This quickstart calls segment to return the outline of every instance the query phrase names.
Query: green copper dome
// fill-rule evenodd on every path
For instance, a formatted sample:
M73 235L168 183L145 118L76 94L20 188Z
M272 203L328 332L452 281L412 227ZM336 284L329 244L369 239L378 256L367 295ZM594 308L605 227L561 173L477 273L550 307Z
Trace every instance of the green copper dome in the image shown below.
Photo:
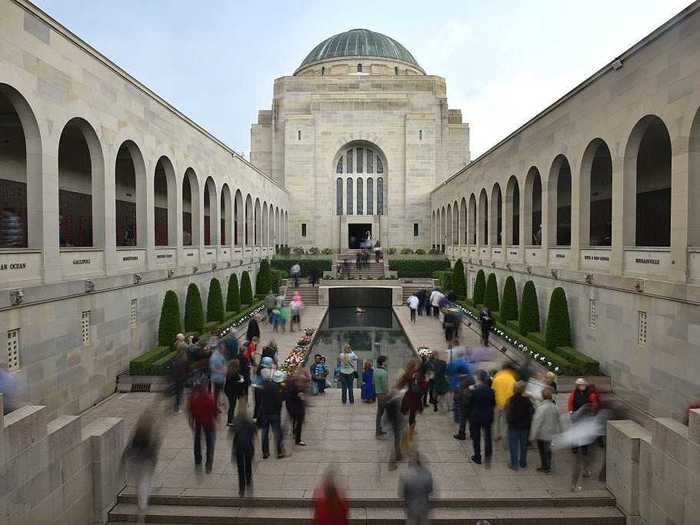
M314 48L308 55L297 70L298 71L308 66L325 60L355 57L371 57L399 61L410 65L423 72L424 72L410 52L401 44L395 40L383 34L364 29L354 29L335 35L323 41Z

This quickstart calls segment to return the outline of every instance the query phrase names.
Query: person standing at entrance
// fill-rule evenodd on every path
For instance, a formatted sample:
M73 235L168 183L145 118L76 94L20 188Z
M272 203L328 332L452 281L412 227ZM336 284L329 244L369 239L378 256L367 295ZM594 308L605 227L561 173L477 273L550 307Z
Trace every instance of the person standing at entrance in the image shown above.
M474 454L470 459L477 464L482 464L481 445L481 436L483 431L484 441L484 447L485 459L487 466L490 465L492 454L492 445L491 432L494 416L495 397L490 385L488 374L485 370L479 370L477 374L477 383L471 394L469 419L470 427L470 434L473 442Z
M345 404L349 400L350 405L354 403L354 397L353 388L354 380L357 374L357 365L358 357L352 350L351 345L346 345L338 358L338 367L340 375L340 380L342 392L342 403Z
M419 305L419 298L415 294L411 294L407 300L407 304L410 312L410 319L411 323L416 324L416 317Z

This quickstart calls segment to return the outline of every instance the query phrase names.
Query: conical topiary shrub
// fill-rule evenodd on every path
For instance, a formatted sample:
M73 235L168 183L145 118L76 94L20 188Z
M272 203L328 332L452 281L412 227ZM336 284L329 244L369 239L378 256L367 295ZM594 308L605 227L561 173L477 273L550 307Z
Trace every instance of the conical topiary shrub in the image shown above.
M474 305L478 305L483 304L484 300L485 288L485 275L483 270L478 270L474 286L472 298Z
M241 304L246 305L251 305L253 302L253 294L251 281L250 276L248 271L243 271L241 279L240 292L240 296Z
M484 304L492 311L499 311L499 299L498 294L497 281L495 273L490 273L486 284L486 288L484 296Z
M271 289L272 281L272 277L269 263L267 259L263 259L260 264L259 270L256 279L256 293L259 295L265 295L269 293Z
M226 310L229 312L238 312L241 308L241 300L238 279L237 275L234 273L229 277L227 296Z
M562 287L558 287L553 290L550 301L545 333L545 344L547 348L551 349L564 346L571 346L571 340L570 321L568 311L568 306L565 292Z
M204 312L200 292L198 286L192 282L188 287L185 305L185 330L188 332L202 332L204 325Z
M176 294L173 290L168 290L165 295L162 306L158 334L159 346L164 346L173 347L175 343L175 338L182 330L178 298Z
M453 289L459 300L460 299L465 299L467 295L466 286L466 280L465 276L463 263L461 259L458 259L455 264L453 268L453 274L452 281Z
M510 320L518 320L518 312L517 293L514 279L512 276L508 276L505 281L501 305L500 312L501 318L504 323Z
M214 321L219 322L223 322L224 318L224 307L222 291L220 281L216 278L212 278L210 282L207 304L207 310L206 315L209 322Z
M540 328L540 323L537 296L534 283L531 281L527 281L523 289L522 300L520 307L519 324L519 330L522 335L526 335L530 332L537 332Z

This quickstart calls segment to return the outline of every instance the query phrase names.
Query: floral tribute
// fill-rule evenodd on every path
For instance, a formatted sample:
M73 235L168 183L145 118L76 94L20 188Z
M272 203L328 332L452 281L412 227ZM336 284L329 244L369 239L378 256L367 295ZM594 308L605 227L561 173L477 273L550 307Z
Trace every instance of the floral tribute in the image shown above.
M314 332L314 329L308 328L304 330L304 336L298 340L297 345L292 350L284 361L280 364L279 369L289 375L293 375L297 370L306 360L310 347Z

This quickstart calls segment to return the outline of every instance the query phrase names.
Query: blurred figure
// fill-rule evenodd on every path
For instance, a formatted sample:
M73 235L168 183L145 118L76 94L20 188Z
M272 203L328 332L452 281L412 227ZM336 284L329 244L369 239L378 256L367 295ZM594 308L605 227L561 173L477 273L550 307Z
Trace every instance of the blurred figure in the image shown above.
M559 412L553 399L553 391L550 387L546 387L543 391L543 402L539 404L535 411L530 431L530 440L536 440L540 458L540 466L537 471L547 473L551 473L552 463L552 458L551 443L555 435L561 433L561 426Z
M505 436L507 430L506 419L506 406L514 392L515 385L517 381L517 376L512 364L507 362L502 365L502 369L495 374L492 385L495 395L495 401L496 405L495 414L495 433L494 440L497 442ZM504 450L507 444L504 441Z
M270 372L266 374L269 379L271 379L274 365L273 359L269 357L265 357L260 360L260 364L256 369L253 386L254 396L254 410L253 417L257 422L260 418L260 412L262 404L261 395L262 397L262 390L264 382L263 377L263 373L266 369Z
M394 388L387 395L384 405L384 416L391 430L393 439L393 450L390 454L389 466L389 470L395 470L398 462L402 460L401 447L401 439L405 424L405 419L401 412L401 407L402 397L400 391Z
M221 348L223 345L215 347L209 359L210 378L215 402L218 408L219 395L224 388L226 380L226 361L223 355Z
M287 382L286 397L286 406L292 425L292 429L296 445L301 446L307 446L301 438L303 424L305 419L306 407L305 395L308 388L308 381L305 370L299 369L296 374L289 378Z
M297 290L294 295L292 300L290 304L291 313L290 332L294 332L294 326L296 325L300 331L301 329L301 312L303 308L303 303L301 295L299 291Z
M386 434L382 429L382 420L389 391L388 386L388 372L386 368L387 357L382 355L377 358L377 366L374 370L373 376L375 392L377 399L376 426L375 430L377 438Z
M354 403L354 394L353 392L354 380L357 373L357 356L353 351L350 345L345 345L340 355L339 355L337 364L340 375L340 382L342 391L341 394L342 403L345 404L349 401L350 405Z
M252 473L252 462L254 455L255 446L254 445L257 428L254 422L248 417L247 410L247 403L242 402L238 404L238 409L235 418L233 419L231 428L233 435L232 454L231 459L232 463L236 461L239 481L239 496L243 497L246 493L252 497L253 486Z
M294 284L294 288L299 288L299 279L301 272L300 264L296 263L290 268L290 274L293 280Z
M244 397L247 392L247 386L240 372L240 362L237 358L229 363L227 371L224 392L228 400L227 426L232 425L238 399ZM241 402L246 403L247 399Z
M349 522L349 508L343 494L337 486L333 470L329 469L326 473L321 483L315 490L313 500L314 513L313 520L313 525L347 525Z
M411 435L415 433L416 417L416 413L422 413L423 407L422 397L427 391L427 381L417 359L412 359L407 363L405 372L396 385L398 389L407 388L401 403L401 411L404 415L408 414L409 432Z
M554 395L558 394L557 378L555 373L551 371L547 371L545 375L545 385L552 389L553 396Z
M283 435L281 427L281 414L283 397L280 385L285 375L278 371L273 371L271 367L267 367L261 371L262 385L260 391L260 406L258 418L258 424L261 429L261 435L263 459L269 458L269 433L271 428L275 439L277 458L280 459L286 457L283 447Z
M449 392L449 384L447 378L447 363L439 357L437 353L433 352L428 362L433 377L429 383L429 396L430 402L434 407L434 412L438 412L438 407L443 396Z
M446 296L438 289L434 289L429 297L429 302L432 308L434 318L439 318L440 308L440 303Z
M481 327L481 334L482 342L484 346L488 346L489 342L489 336L490 330L493 325L493 319L490 311L488 307L484 306L481 311L479 315L479 319Z
M238 339L233 331L229 331L222 339L225 360L229 361L237 357L239 350L239 346Z
M150 496L153 473L157 462L160 445L160 438L157 426L157 420L154 413L151 409L146 409L138 419L131 439L124 452L123 461L127 463L127 468L136 481L137 503L140 523L144 522Z
M483 370L479 370L476 379L476 384L472 390L469 419L470 429L470 433L474 449L474 454L470 459L477 464L482 464L481 445L481 436L483 431L484 441L484 449L486 465L489 466L492 458L492 440L491 433L494 416L495 398L494 392L490 386L488 374Z
M374 382L374 370L371 359L366 359L363 364L361 395L362 400L367 403L372 403L376 401L376 396Z
M585 378L579 377L575 382L575 388L569 395L567 401L569 414L572 424L576 422L579 418L597 414L599 406L599 399L596 391L594 385L590 385ZM580 452L584 455L588 455L588 445L582 445ZM571 451L576 455L579 451L579 447L575 446ZM584 477L590 476L590 472L586 468L584 471Z
M215 440L215 427L218 410L213 395L203 383L199 383L194 386L191 395L189 405L189 422L194 431L194 456L195 466L200 466L202 462L201 437L204 433L206 448L206 472L210 474L213 464Z
M418 298L416 294L411 294L407 300L407 305L409 309L410 313L410 319L411 323L416 324L416 317L419 307L420 303L420 299Z
M272 314L276 303L276 299L271 290L264 298L264 305L266 309L267 319L270 324L272 324L272 318L273 320Z
M171 370L175 399L175 410L178 414L182 412L182 399L185 386L189 373L189 362L187 352L187 346L184 340L184 335L178 333L178 339L181 335L183 338L176 343L176 349L178 349L178 353L173 361Z
M246 332L246 341L252 341L255 337L257 342L260 337L260 330L258 322L254 316L249 320Z
M19 390L18 382L14 374L9 371L6 363L0 363L0 393L3 394L3 414L6 415L20 407L18 398Z
M528 438L534 412L534 408L530 399L524 395L527 383L520 381L516 383L513 396L509 400L506 406L506 416L508 424L508 441L510 452L510 458L509 469L518 471L518 467L523 468L527 468L527 458Z
M473 376L469 375L464 376L460 385L455 393L454 400L454 408L459 426L458 429L458 433L453 436L456 440L466 440L466 425L469 419L471 406L471 401L472 387L475 383Z
M431 506L430 501L431 496L434 490L433 477L429 470L422 464L420 455L416 450L410 454L408 466L406 471L400 475L399 482L399 497L404 500L406 516L406 523L409 525L426 525L430 523L429 515Z

